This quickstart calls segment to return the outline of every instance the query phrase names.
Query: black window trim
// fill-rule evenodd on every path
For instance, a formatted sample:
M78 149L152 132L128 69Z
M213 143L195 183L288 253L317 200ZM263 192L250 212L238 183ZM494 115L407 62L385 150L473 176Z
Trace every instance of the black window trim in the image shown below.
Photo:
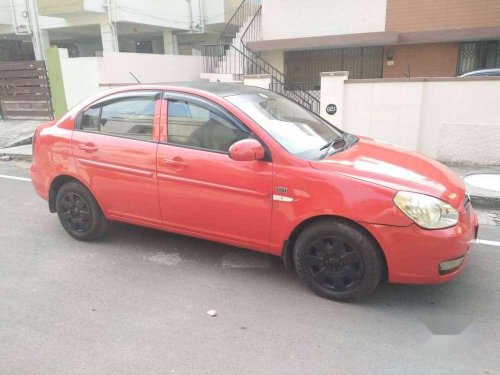
M139 139L134 137L130 137L123 135L100 132L101 125L100 121L102 113L102 107L104 106L123 99L128 100L136 98L142 98L150 96L157 102L162 96L162 90L145 89L143 90L138 90L115 93L100 99L82 108L76 117L74 131L78 131L83 132L103 135L120 138L128 139L145 142L156 143L160 143L152 139L150 140ZM81 122L84 112L92 108L96 108L99 107L99 113L98 130L87 130L81 129ZM154 121L153 123L153 130L154 128Z
M265 153L264 159L262 161L272 162L271 152L265 143L233 114L218 104L204 97L194 94L171 91L164 91L163 95L163 99L169 101L182 101L195 104L208 110L214 113L255 139L264 147ZM167 132L167 141L160 141L161 144L166 144L166 145L215 153L229 155L229 152L221 151L174 143L168 141L168 109L167 112L166 120Z

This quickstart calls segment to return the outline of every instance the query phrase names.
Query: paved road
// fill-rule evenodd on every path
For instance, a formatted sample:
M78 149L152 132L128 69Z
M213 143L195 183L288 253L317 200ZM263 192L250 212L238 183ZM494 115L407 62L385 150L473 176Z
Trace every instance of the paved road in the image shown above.
M332 302L313 295L293 273L283 272L279 259L214 243L127 225L115 225L109 236L100 242L82 243L71 239L60 226L56 216L48 213L46 202L36 196L30 182L0 177L0 373L5 374L151 374L418 374L494 374L500 372L500 297L499 292L500 246L475 244L466 271L453 282L438 286L383 285L363 302L348 304ZM27 177L26 165L16 166L11 163L0 163L0 175ZM479 233L482 240L500 241L500 227L484 225ZM211 308L218 311L216 318L206 315Z

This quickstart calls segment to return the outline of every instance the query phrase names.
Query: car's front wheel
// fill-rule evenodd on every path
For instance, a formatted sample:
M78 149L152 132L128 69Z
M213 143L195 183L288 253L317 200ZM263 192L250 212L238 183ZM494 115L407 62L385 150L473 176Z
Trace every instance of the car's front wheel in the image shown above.
M324 297L335 300L342 301L357 299L367 295L375 289L381 279L384 269L382 256L378 247L371 238L354 225L347 222L335 220L322 220L307 227L301 232L295 243L294 252L294 262L298 274L314 292Z
M56 201L56 212L63 227L73 238L84 241L91 241L101 237L107 232L109 226L109 222L104 215L97 202L89 190L84 186L76 181L72 181L64 184L57 192Z

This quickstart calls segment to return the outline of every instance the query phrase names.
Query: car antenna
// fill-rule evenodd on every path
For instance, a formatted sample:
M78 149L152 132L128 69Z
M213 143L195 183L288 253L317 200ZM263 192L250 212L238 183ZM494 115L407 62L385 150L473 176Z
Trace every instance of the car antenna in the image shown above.
M131 72L129 72L132 77L137 81L137 83L141 84L141 83L137 77Z

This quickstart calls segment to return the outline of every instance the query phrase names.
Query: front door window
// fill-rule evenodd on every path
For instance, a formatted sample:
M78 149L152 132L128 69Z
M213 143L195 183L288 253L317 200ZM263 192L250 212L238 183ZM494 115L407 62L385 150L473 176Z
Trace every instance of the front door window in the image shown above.
M168 137L169 143L208 150L223 152L228 152L230 146L237 141L243 139L248 138L248 134L217 114L201 106L184 101L169 101L168 108Z

